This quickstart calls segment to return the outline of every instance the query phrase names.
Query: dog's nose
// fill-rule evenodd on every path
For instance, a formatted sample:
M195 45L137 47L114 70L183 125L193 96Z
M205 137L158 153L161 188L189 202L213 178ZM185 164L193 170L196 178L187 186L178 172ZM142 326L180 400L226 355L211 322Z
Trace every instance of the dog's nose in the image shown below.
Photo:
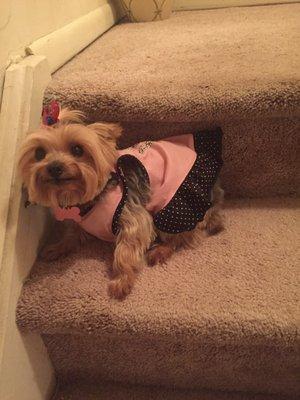
M56 162L56 161L51 163L47 166L47 170L50 176L54 178L59 178L59 177L63 172L63 166L60 162Z

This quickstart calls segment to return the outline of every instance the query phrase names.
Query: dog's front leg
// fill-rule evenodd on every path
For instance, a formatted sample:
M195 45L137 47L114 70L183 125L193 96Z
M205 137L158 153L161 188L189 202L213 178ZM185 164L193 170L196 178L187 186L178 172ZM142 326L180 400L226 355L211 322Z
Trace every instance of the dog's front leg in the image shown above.
M113 279L109 285L109 292L111 296L120 300L126 296L131 292L137 273L144 262L144 257L147 250L150 246L155 236L152 218L142 205L138 203L130 202L124 208L120 220L120 231L117 238L113 264Z
M49 243L45 245L40 253L41 260L49 261L53 261L59 258L63 257L76 250L81 243L85 240L86 236L80 227L75 222L69 221L63 222L63 226L58 228L58 222L55 226L55 230L59 229L59 235L57 231L55 236L60 238L53 243Z
M201 224L202 229L205 229L208 235L214 235L218 233L224 229L224 219L221 213L222 208L224 200L224 191L221 187L218 179L213 188L212 193L212 198L213 206L207 211Z

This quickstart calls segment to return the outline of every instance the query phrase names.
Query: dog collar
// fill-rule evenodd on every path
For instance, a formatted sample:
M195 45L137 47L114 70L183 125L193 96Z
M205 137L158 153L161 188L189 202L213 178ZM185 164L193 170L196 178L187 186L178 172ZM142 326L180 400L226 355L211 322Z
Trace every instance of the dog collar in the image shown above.
M68 207L62 208L64 207L58 207L53 210L55 218L59 221L70 220L72 220L76 222L81 222L82 218L90 211L91 211L100 198L100 194L98 194L94 199L86 203Z
M120 180L119 175L115 172L111 172L111 176L106 185L104 189L98 194L94 198L94 199L86 203L63 208L64 207L58 207L53 209L54 214L55 218L59 221L70 220L77 222L81 222L83 217L92 210L99 200L102 195L112 183L118 184Z
M82 204L78 204L73 206L67 207L57 207L53 209L54 214L55 218L59 221L70 220L77 222L81 222L82 218L90 211L91 211L96 204L99 200L101 196L107 189L110 185L119 183L121 178L118 173L112 172L110 177L104 189L94 197L94 199L86 203ZM32 205L38 205L35 203L31 203L27 197L24 203L24 207L27 208Z

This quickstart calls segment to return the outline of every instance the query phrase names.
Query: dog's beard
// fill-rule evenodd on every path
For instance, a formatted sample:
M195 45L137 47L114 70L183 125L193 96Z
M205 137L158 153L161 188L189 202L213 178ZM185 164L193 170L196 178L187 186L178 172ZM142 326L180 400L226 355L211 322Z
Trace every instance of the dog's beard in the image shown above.
M99 182L98 175L92 166L85 164L73 166L66 173L67 179L62 177L61 179L50 179L44 175L43 171L37 170L32 175L28 187L29 200L34 203L53 208L60 207L69 207L78 204L82 204L94 199L94 198L101 190L104 185Z

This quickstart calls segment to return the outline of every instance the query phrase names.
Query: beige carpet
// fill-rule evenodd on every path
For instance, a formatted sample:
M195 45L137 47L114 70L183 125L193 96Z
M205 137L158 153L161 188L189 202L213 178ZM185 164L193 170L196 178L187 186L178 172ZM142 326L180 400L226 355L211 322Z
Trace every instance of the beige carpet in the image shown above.
M180 132L184 133L202 127L221 125L225 132L224 148L225 162L223 173L224 186L229 196L258 197L294 193L300 186L297 164L296 145L299 136L300 96L300 33L299 29L300 3L261 7L249 7L174 13L171 19L159 22L140 24L125 23L113 28L57 72L47 92L47 99L54 97L66 105L84 110L91 120L107 119L122 122L126 130L122 144L150 137L155 138Z
M101 380L116 380L134 384L148 384L189 388L208 388L216 390L293 394L300 393L298 376L299 368L299 254L295 245L299 240L299 201L285 198L277 199L235 202L226 210L227 228L225 232L205 240L194 250L185 250L175 255L167 265L143 269L133 292L124 303L110 300L106 293L111 253L110 248L96 240L68 258L51 264L37 263L24 287L17 311L18 325L22 328L36 331L42 334L58 376L64 381L88 380L95 383Z
M78 385L63 386L54 397L53 400L291 400L290 396L259 395L227 392L220 392L199 390L195 391L191 390L169 389L158 387L153 387L124 385L113 383L104 383L100 385L76 384Z

